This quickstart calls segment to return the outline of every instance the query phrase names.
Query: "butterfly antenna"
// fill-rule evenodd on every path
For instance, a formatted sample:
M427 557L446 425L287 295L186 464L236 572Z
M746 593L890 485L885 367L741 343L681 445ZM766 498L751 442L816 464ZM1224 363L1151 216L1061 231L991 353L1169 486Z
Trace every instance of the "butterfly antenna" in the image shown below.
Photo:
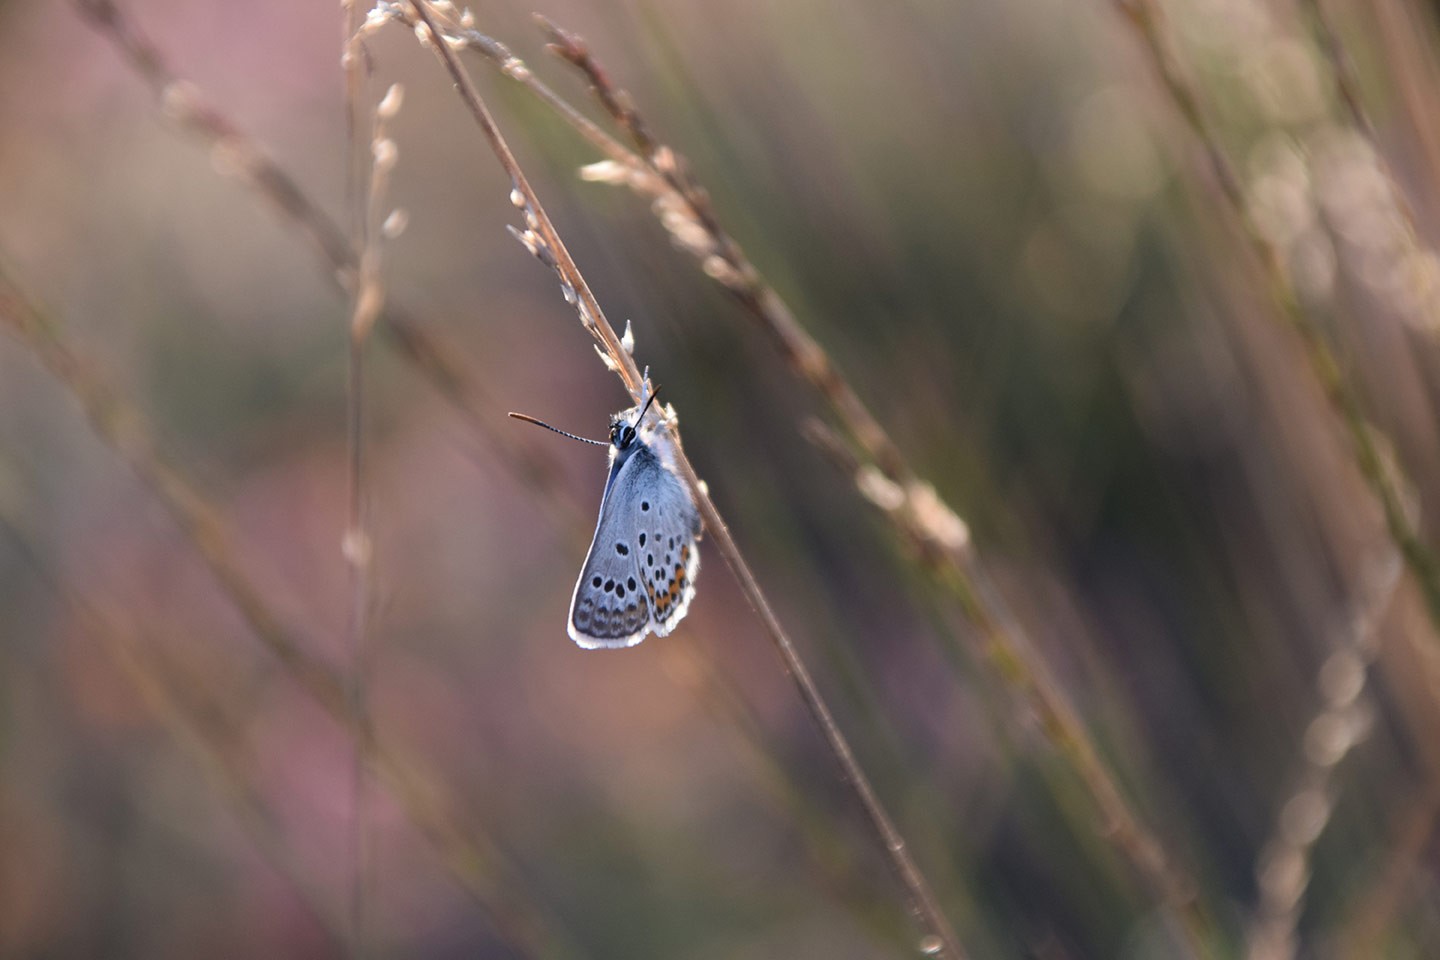
M603 446L610 446L607 442L590 439L573 434L555 427L536 418L521 413L511 412L507 415L513 418L520 420L542 427L569 438L591 444Z
M641 422L645 414L658 395L658 386L655 389L651 390L648 398L636 418L635 423L636 428Z

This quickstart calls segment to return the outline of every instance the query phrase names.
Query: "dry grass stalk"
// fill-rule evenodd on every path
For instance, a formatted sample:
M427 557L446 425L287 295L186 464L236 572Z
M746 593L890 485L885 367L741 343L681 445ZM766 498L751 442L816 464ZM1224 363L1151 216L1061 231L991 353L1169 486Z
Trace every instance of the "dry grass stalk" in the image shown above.
M469 16L449 6L431 12L440 32L452 46L477 52L559 114L611 162L587 168L587 177L626 184L654 201L658 215L677 243L698 259L707 273L740 301L757 323L771 335L791 368L822 394L853 437L893 480L915 479L901 453L831 360L716 219L706 191L691 176L682 156L654 140L627 93L611 85L580 39L562 31L543 18L537 18L556 41L553 49L591 75L601 99L638 145L639 154L611 136L543 82L506 45L476 30ZM380 3L371 17L375 24L391 17L414 27L415 21L406 3ZM948 530L936 530L935 544L940 550L954 549Z
M53 591L73 618L114 663L156 722L178 746L199 764L209 782L264 860L291 886L299 900L338 949L345 944L343 919L321 889L310 881L283 837L266 802L247 776L249 761L235 735L235 728L217 722L209 703L203 710L186 704L195 701L197 686L189 676L183 682L170 671L157 651L146 650L139 637L142 631L105 604L92 603L57 577L34 547L37 538L8 498L0 498L0 526L47 588Z
M703 483L684 454L672 407L662 413L675 444L677 464L699 507L706 526L778 652L798 694L839 765L906 892L911 911L926 933L922 944L927 954L960 959L966 955L904 840L879 799L790 638L778 620ZM609 323L474 86L445 37L439 32L425 1L413 0L411 6L427 29L415 31L443 63L490 146L512 181L512 201L525 214L526 230L519 235L530 251L556 272L567 299L574 304L583 326L596 340L610 366L638 401L645 381L630 352Z
M341 0L341 64L343 76L343 108L346 137L345 197L353 248L363 250L367 199L361 188L367 169L360 116L360 105L369 71L367 51L361 41L360 28L364 20L364 13L358 0Z
M963 521L918 476L888 434L830 358L718 220L706 190L694 177L684 156L656 139L627 91L613 84L582 38L537 15L536 19L552 41L548 49L583 73L600 103L630 139L634 149L622 170L603 164L587 168L586 178L624 184L652 198L655 213L680 248L691 254L710 276L737 299L749 315L771 337L791 370L817 391L867 458L896 487L924 548L939 558L969 553L970 543Z
M1317 74L1328 68L1345 126L1328 121L1313 123L1300 133L1294 154L1307 194L1333 243L1346 248L1349 271L1382 303L1417 330L1433 338L1440 330L1440 257L1420 239L1414 207L1382 150L1349 56L1322 0L1303 0L1317 48ZM1310 364L1344 422L1357 464L1382 503L1391 538L1405 548L1404 557L1421 588L1430 624L1404 626L1401 637L1423 666L1431 696L1440 696L1434 637L1433 555L1418 540L1416 505L1391 459L1390 442L1357 414L1358 403L1338 368L1314 322L1305 318L1285 271L1286 252L1243 212L1253 207L1201 110L1195 87L1182 73L1166 44L1153 5L1126 11L1145 32L1145 44L1170 97L1205 150L1223 193L1261 255L1266 274L1292 326L1300 330ZM1388 865L1336 940L1345 945L1337 956L1375 956L1415 865L1415 851L1435 826L1420 819L1440 813L1432 788L1419 797ZM1290 955L1300 901L1286 905L1287 899L1304 893L1306 850L1294 849L1269 857L1268 884L1260 884L1266 900L1250 942L1253 956ZM1400 49L1390 36L1384 47L1390 53ZM1429 129L1423 122L1418 133L1423 141ZM1401 275L1405 282L1376 282Z
M263 200L314 248L324 275L337 292L349 297L355 285L360 256L344 232L254 140L209 103L197 86L171 71L163 54L112 0L73 0L78 10L121 54L126 64L150 89L161 112L180 129L196 137L226 162L216 166L237 178ZM496 405L490 401L482 377L464 362L465 351L433 324L423 321L392 299L386 301L376 320L389 345L461 414L468 427L483 436L486 451L500 450L528 485L541 490L582 527L589 520L569 502L554 460L537 447L517 439L514 431L497 428Z
M1414 136L1423 171L1431 184L1440 179L1440 124L1435 117L1434 92L1440 80L1440 64L1436 60L1432 43L1435 22L1433 10L1409 0L1376 0L1363 6L1376 30L1377 48L1385 51L1385 69L1392 79L1395 98L1393 104L1397 116L1403 117Z
M988 582L977 578L978 569L963 578L946 565L933 565L932 572L958 599L980 642L982 654L1011 691L1033 714L1039 730L1084 785L1100 819L1099 833L1169 909L1173 910L1181 933L1187 936L1192 951L1207 956L1215 932L1213 922L1199 901L1193 882L1175 867L1159 842L1134 812L1098 752L1086 728L1041 657L1028 653L1028 643ZM889 481L872 466L862 461L848 444L815 420L806 424L805 434L849 476L853 477L862 494L891 520L899 534L917 545L923 537L902 507L905 501L891 494ZM981 597L980 589L989 590L988 597Z
M391 232L385 228L394 216L387 209L388 184L398 156L396 144L388 135L388 125L398 112L403 98L403 87L393 84L375 109L370 140L371 174L359 201L363 207L356 222L356 245L361 251L349 325L347 375L348 513L341 549L350 571L351 602L347 632L351 655L350 700L356 726L364 734L356 740L352 784L352 887L351 908L352 952L361 958L368 953L365 918L370 877L366 822L366 746L373 737L366 693L370 620L373 601L374 551L367 472L365 398L365 359L370 336L383 309L386 294L381 273L382 247ZM351 60L359 60L350 48Z
M356 0L342 0L341 35L346 157L345 195L349 212L352 248L362 251L352 296L347 357L348 526L341 545L349 570L351 598L347 643L350 654L350 701L356 726L367 734L354 742L351 775L350 953L361 960L368 955L367 907L371 888L365 740L373 733L366 695L367 668L365 642L368 627L372 566L364 467L364 348L384 298L379 268L379 242L372 228L370 211L381 166L372 145L370 190L364 190L365 152L359 116L360 102L365 90L364 49L356 37L363 15ZM372 144L378 142L381 117L376 111Z
M1340 925L1333 949L1327 955L1340 958L1360 958L1385 956L1385 936L1415 890L1417 872L1433 847L1437 821L1440 817L1440 781L1433 779L1415 791L1396 819L1393 844L1373 880L1365 884L1363 896Z
M282 834L265 799L246 777L246 759L232 729L223 729L201 710L186 707L179 692L183 689L193 698L197 689L193 675L182 678L167 675L155 654L145 651L142 644L112 616L98 615L91 631L158 721L176 742L200 764L208 780L267 862L288 881L338 950L347 942L343 914L321 888L306 876L290 842Z
M1319 45L1331 66L1336 92L1352 122L1370 141L1375 142L1375 128L1361 97L1353 63L1333 26L1323 0L1303 0L1303 4L1309 11Z
M662 653L666 675L689 690L699 705L731 728L746 753L762 794L774 803L779 814L793 823L808 847L817 886L836 903L850 910L853 919L866 925L878 939L888 942L911 944L908 921L894 912L887 897L882 907L874 898L863 896L872 886L853 869L852 842L836 819L815 802L786 759L774 749L774 740L738 685L721 675L714 660L698 644L668 644Z
M1393 599L1403 565L1398 556L1390 556L1362 595L1344 629L1343 637L1322 665L1315 685L1322 705L1306 728L1301 751L1302 765L1276 816L1273 830L1256 863L1256 886L1260 894L1246 952L1250 960L1293 960L1298 950L1297 928L1308 887L1312 850L1329 821L1339 789L1335 779L1340 762L1366 735L1371 721L1370 710L1363 697L1368 671L1379 652L1377 629Z
M372 759L376 775L462 886L490 916L498 932L521 956L536 956L561 943L555 927L522 893L523 886L506 865L498 846L458 825L428 778L410 764L402 753L357 725L345 679L307 652L299 634L281 620L237 559L220 513L161 452L142 415L103 380L96 370L74 350L58 327L28 298L0 264L0 323L79 403L96 435L116 452L159 500L256 636L303 691L356 740L369 739L363 748Z
M1112 0L1121 14L1134 27L1167 95L1203 149L1212 174L1227 206L1242 228L1261 269L1276 308L1277 318L1297 336L1305 359L1345 433L1351 458L1382 509L1387 529L1421 591L1433 627L1440 628L1440 562L1422 538L1398 468L1386 451L1392 448L1385 435L1368 421L1361 401L1324 329L1302 304L1280 252L1254 218L1239 177L1206 118L1196 89L1183 73L1169 45L1156 0Z
M264 149L215 108L194 85L169 73L161 55L109 0L75 0L87 14L94 16L101 35L116 45L128 66L157 91L160 107L166 106L163 91L180 83L191 101L204 107L170 118L215 148L237 142L259 171L241 182L320 249L319 265L341 294L349 287L346 272L359 262L334 239L343 235ZM512 431L491 431L499 412L480 388L481 377L469 370L453 345L388 299L378 319L392 346L456 408L471 428L482 434L486 448L505 450L507 456L485 459L487 465L498 459L528 490L547 501L546 515L583 546L590 533L590 504L577 501L572 488L560 482L549 460L514 442ZM825 824L826 817L794 779L794 770L774 754L773 744L749 730L748 710L736 698L713 689L721 682L707 654L700 681L707 691L702 700L745 733L744 742L760 751L763 770L781 780L774 790L813 824ZM827 889L839 890L844 883L834 875L835 858L825 852L834 845L822 829L805 832L813 861ZM356 54L341 61L349 78L363 62L363 45L356 42ZM623 155L625 148L590 123L596 143L608 143ZM364 148L357 153L361 171L353 177L357 185L364 176ZM363 32L349 34L346 41L363 39ZM454 867L465 871L469 865L461 859ZM421 793L420 802L429 803L429 795ZM589 124L578 113L575 122ZM358 189L354 198L364 201Z
M1385 211L1389 229L1383 239L1387 249L1373 252L1377 258L1401 261L1400 268L1408 282L1401 284L1390 283L1378 289L1370 270L1355 271L1371 281L1368 285L1404 319L1431 338L1440 337L1440 254L1421 241L1414 205L1388 161L1362 97L1351 57L1337 32L1323 0L1303 0L1316 41L1331 71L1336 95L1354 133L1364 145L1364 151L1353 150L1352 165L1359 167L1360 176L1378 181L1379 189L1365 193L1364 200L1353 204L1374 222L1378 207ZM1353 229L1333 231L1340 234L1365 235L1376 232Z
M554 110L608 158L581 171L587 178L623 184L651 199L657 215L679 246L697 259L705 273L731 293L774 342L793 371L822 396L863 454L857 456L846 443L839 445L860 493L881 510L939 580L955 593L970 620L978 627L986 656L1009 687L1036 712L1042 730L1085 785L1100 815L1101 831L1141 879L1179 914L1198 951L1212 926L1196 899L1195 885L1172 861L1155 835L1136 814L1096 750L1087 729L991 584L973 549L965 523L914 470L832 361L717 220L706 192L691 175L682 156L656 140L628 93L614 85L580 38L537 17L552 39L552 50L585 73L602 104L635 144L635 151L611 137L540 80L505 45L476 30L466 15L443 10L436 12L436 21L450 46L476 51ZM387 4L381 12L413 25L414 20L403 4Z

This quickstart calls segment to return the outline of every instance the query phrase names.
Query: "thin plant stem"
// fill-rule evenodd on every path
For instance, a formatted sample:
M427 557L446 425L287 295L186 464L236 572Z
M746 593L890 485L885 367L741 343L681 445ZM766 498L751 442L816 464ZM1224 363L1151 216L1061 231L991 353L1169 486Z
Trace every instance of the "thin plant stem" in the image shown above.
M385 290L381 274L381 255L384 237L381 220L385 215L388 183L397 158L397 147L388 134L388 125L398 111L404 94L399 84L392 85L375 110L370 140L371 173L362 195L364 208L358 221L357 246L362 250L349 325L347 376L348 513L342 551L349 568L351 604L347 631L351 658L350 696L356 727L365 733L356 740L352 774L352 926L354 955L364 957L367 953L366 906L372 881L366 819L366 745L373 739L366 692L370 615L372 609L375 547L370 515L371 501L367 475L365 361L371 333L383 308Z
M1440 814L1440 780L1430 779L1411 794L1392 820L1396 823L1391 844L1373 880L1365 885L1363 896L1348 910L1333 938L1336 946L1331 955L1337 957L1384 957L1385 935L1403 909L1416 881L1416 874L1433 843Z
M1434 250L1422 245L1415 207L1389 161L1377 134L1375 125L1362 97L1352 58L1335 27L1324 0L1303 0L1316 41L1330 67L1337 99L1342 105L1352 127L1367 143L1374 159L1375 168L1383 179L1386 191L1406 240L1426 259L1434 260ZM1399 307L1399 313L1413 313L1414 325L1433 339L1440 334L1440 298L1426 297L1421 305L1407 304ZM1388 296L1394 307L1395 295Z
M322 273L336 291L349 298L356 282L360 254L343 231L300 187L297 181L269 156L262 146L206 100L199 88L171 70L164 55L113 0L72 0L81 14L121 55L125 64L148 86L163 115L181 129L197 137L225 162L218 165L263 199L284 221L306 239L316 254ZM377 321L388 345L458 411L467 426L481 437L485 450L503 452L502 460L529 486L552 496L560 509L574 514L575 526L583 527L587 518L566 498L562 476L551 457L535 445L517 439L514 431L497 428L496 405L489 397L483 378L461 359L466 354L440 327L422 320L392 298L387 298Z
M926 952L959 960L966 955L899 831L884 808L791 639L779 621L708 492L684 453L673 420L669 426L681 475L699 505L706 526L780 656L798 694L856 796L891 865L905 889L911 912L925 931ZM602 347L611 366L634 398L640 398L644 380L632 357L615 332L565 246L471 80L432 19L425 0L412 0L411 6L429 31L428 44L445 66L463 100L513 184L512 199L526 214L527 229L523 237L532 251L555 270L568 296L572 294L583 325Z
M1320 47L1330 65L1335 83L1335 90L1352 123L1371 143L1376 145L1375 127L1365 107L1352 61L1334 26L1322 0L1302 0L1303 6L1309 11L1314 32Z
M1305 360L1347 437L1350 458L1382 509L1388 534L1398 548L1423 597L1433 631L1440 628L1440 562L1422 538L1403 491L1398 468L1381 450L1392 445L1366 417L1364 406L1325 331L1301 303L1279 252L1254 221L1239 177L1206 118L1197 91L1181 69L1169 47L1155 0L1112 0L1117 9L1137 33L1166 94L1202 148L1227 208L1239 223L1269 287L1277 319L1296 335Z
M636 158L631 150L576 108L531 71L529 67L503 43L475 29L472 22L462 14L458 16L444 10L432 8L430 16L449 43L480 54L490 63L559 115L605 157L618 164L632 166ZM389 6L390 17L412 27L419 22L410 7L396 3Z
M191 133L215 149L223 148L249 159L240 182L280 214L281 219L308 239L319 253L316 263L337 292L346 293L359 260L342 233L278 163L203 96L198 87L167 70L164 57L110 0L74 0L103 37L116 46L124 62L155 91L157 102L181 131ZM493 429L497 408L481 385L483 380L464 363L461 351L436 328L417 319L387 296L378 321L389 345L460 414L467 427L478 433L485 450L501 450L502 456L473 457L482 468L502 463L529 492L545 501L545 516L583 546L589 539L591 506L580 502L546 455L514 440L514 431ZM622 157L629 151L577 112L573 122L587 124L597 146L607 144ZM793 782L784 793L809 806L808 815L813 822L824 818L806 792ZM823 868L829 863L822 840L812 833L805 835L815 862ZM772 755L767 764L794 781L794 770ZM456 871L469 871L473 864L463 856L451 864ZM436 831L430 837L442 850L449 832ZM431 792L416 791L416 803L429 804ZM569 106L556 96L556 109ZM216 168L236 172L234 164ZM733 713L725 714L734 722L740 722Z
M1405 641L1429 667L1440 619L1440 563L1419 534L1414 507L1406 501L1398 466L1381 451L1392 446L1387 438L1367 420L1361 401L1321 324L1305 310L1291 282L1280 253L1254 221L1238 175L1205 116L1196 88L1182 71L1163 29L1160 11L1154 0L1114 0L1118 11L1135 30L1167 97L1200 145L1223 200L1248 241L1268 287L1278 320L1296 335L1306 363L1345 434L1352 461L1381 508L1387 532L1423 597L1428 630L1405 628ZM1324 47L1331 58L1340 95L1362 135L1373 137L1373 128L1358 97L1346 60L1318 2L1311 5ZM1411 214L1376 146L1380 167L1390 185L1396 206L1406 218ZM1377 936L1382 924L1369 927L1364 933ZM1422 806L1433 818L1435 806L1432 802ZM1428 836L1434 825L1427 825L1423 832ZM1369 955L1365 950L1347 955Z
M1213 921L1199 901L1192 881L1176 868L1159 841L1135 813L1096 748L1086 728L1042 657L1032 651L1027 638L978 563L960 567L941 561L923 547L926 534L888 491L888 483L873 464L865 463L847 443L815 420L804 426L806 436L832 459L870 502L888 518L902 538L912 544L934 578L955 598L972 630L950 629L947 637L964 637L978 644L978 654L1033 713L1039 731L1084 786L1100 822L1098 832L1142 881L1156 886L1157 899L1175 914L1178 930L1196 955L1206 955L1215 932Z
M119 628L96 625L92 631L117 667L137 691L145 704L178 744L199 763L213 786L266 860L290 883L326 935L340 948L347 942L344 917L317 884L304 875L304 869L288 839L281 833L272 809L245 775L243 758L227 732L210 728L201 718L199 711L181 705L181 680L165 676L152 654L144 652L135 638L115 632ZM188 676L182 688L192 693L197 687Z
M193 691L196 686L166 675L157 654L145 651L138 635L143 632L105 605L90 600L60 580L35 547L35 536L16 512L0 499L0 526L38 577L112 661L157 723L181 750L199 764L208 782L266 862L292 887L298 899L337 948L345 944L344 921L319 887L306 877L291 848L284 842L273 814L245 772L247 763L233 736L214 724L202 721L203 711L185 706L180 690Z
M368 74L365 49L360 31L364 16L358 0L341 0L342 97L345 126L345 197L353 248L363 250L363 232L365 228L366 199L361 189L367 167L361 132L359 107Z
M694 179L683 157L655 139L628 92L614 84L581 38L537 14L536 19L551 41L550 50L588 77L598 101L628 136L646 169L662 180L668 192L662 199L661 215L678 213L700 228L694 239L704 238L704 244L690 251L698 256L707 273L738 299L749 315L770 335L787 363L825 399L845 428L887 477L901 484L915 480L915 475L897 446L824 350L760 273L737 242L721 227L705 189Z
M963 521L917 473L826 352L718 221L706 191L694 179L682 157L655 137L626 91L615 85L581 38L536 15L551 41L551 50L584 73L601 104L632 141L634 151L607 134L534 75L506 46L469 27L451 23L449 38L476 51L558 113L608 159L583 171L588 178L623 183L654 200L656 213L680 247L695 256L706 273L734 296L746 313L770 338L794 373L827 403L863 455L846 454L858 489L879 509L927 567L955 596L978 632L983 654L1010 689L1041 718L1041 730L1085 786L1102 820L1100 831L1145 884L1177 914L1197 953L1214 926L1197 899L1195 884L1175 863L1120 789L1063 690L986 575Z
M1340 640L1320 668L1316 685L1320 707L1306 726L1300 747L1301 765L1275 816L1271 833L1256 861L1255 878L1259 895L1247 948L1247 960L1293 960L1298 950L1297 929L1308 889L1314 848L1330 819L1340 788L1337 775L1340 762L1367 734L1371 712L1363 697L1369 670L1379 652L1378 629L1392 603L1404 564L1398 556L1387 547L1387 558L1364 586L1345 622Z
M350 700L357 728L369 731L370 721L366 710L364 644L369 607L370 541L366 525L364 486L364 348L376 311L366 302L367 287L381 293L377 268L367 272L367 257L371 252L369 201L373 191L364 191L365 154L359 111L365 88L364 49L357 35L364 16L356 0L342 0L341 31L342 97L345 126L345 196L353 248L361 250L359 273L353 292L347 354L347 437L348 523L342 548L348 567L351 596L347 643L350 654ZM350 876L350 953L357 960L363 960L368 954L366 915L369 881L365 736L354 740L351 771ZM379 164L371 160L371 168L378 175ZM383 304L383 296L370 298Z
M1378 47L1385 51L1385 68L1394 82L1395 106L1398 114L1406 118L1415 136L1420 159L1432 184L1440 180L1440 125L1435 118L1434 101L1435 90L1440 83L1440 66L1436 62L1432 40L1435 30L1434 12L1411 0L1375 0L1364 5L1372 17L1378 33Z
M91 364L77 353L61 330L21 290L0 261L0 326L17 340L79 403L94 433L121 458L156 497L199 554L219 586L261 642L298 686L354 739L370 738L365 750L372 759L377 776L464 889L487 912L497 932L522 957L538 957L549 949L575 952L564 945L558 927L527 897L497 844L457 823L428 777L371 730L358 728L344 679L308 652L298 632L285 624L239 562L220 513L162 453L141 413L105 382Z
M836 901L851 908L856 918L870 926L875 934L891 941L909 944L908 921L891 909L875 910L859 903L855 888L855 877L842 870L844 851L853 846L823 809L812 802L781 756L772 747L773 739L767 736L762 721L736 684L720 675L715 661L695 644L667 645L664 653L667 672L690 691L702 708L725 722L728 729L733 730L754 767L754 774L762 790L797 826L810 851L818 885Z
M1149 0L1129 0L1122 9L1142 32L1149 55L1165 89L1204 150L1224 196L1255 248L1288 322L1299 331L1310 363L1351 439L1352 456L1381 504L1390 534L1420 588L1429 620L1426 625L1406 624L1400 629L1403 641L1421 663L1430 697L1440 697L1435 648L1434 555L1419 539L1414 509L1404 501L1399 473L1380 451L1390 443L1362 418L1358 400L1314 321L1305 316L1281 264L1282 257L1248 218L1248 207L1235 173L1200 107L1198 95L1180 68L1163 35L1157 7ZM1311 30L1331 72L1335 95L1351 128L1368 146L1405 245L1431 259L1434 252L1422 246L1414 207L1388 159L1362 95L1352 60L1334 24L1324 0L1302 0ZM1410 875L1406 851L1432 833L1435 825L1417 819L1440 813L1433 784L1418 798L1391 860L1368 899L1337 939L1346 945L1338 956L1370 956L1379 952L1379 940L1394 914L1400 888ZM1265 897L1251 942L1252 957L1293 954L1294 915L1284 907L1285 878L1305 876L1292 862L1270 872L1269 884L1283 888L1272 892L1261 877L1260 888ZM1435 298L1425 298L1421 304L1397 303L1391 291L1377 291L1400 315L1410 314L1415 326L1433 338L1440 327ZM1333 236L1335 225L1325 218Z

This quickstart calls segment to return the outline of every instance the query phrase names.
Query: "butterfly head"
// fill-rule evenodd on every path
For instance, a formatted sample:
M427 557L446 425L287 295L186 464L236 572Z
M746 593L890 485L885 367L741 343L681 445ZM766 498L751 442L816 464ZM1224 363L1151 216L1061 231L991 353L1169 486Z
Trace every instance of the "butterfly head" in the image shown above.
M624 453L630 450L639 438L639 432L647 411L656 398L656 392L649 390L649 394L632 419L627 416L628 410L616 415L611 420L609 439L614 452Z
M638 437L638 430L639 418L632 424L622 417L617 417L612 419L609 436L611 444L617 452L625 452L633 445Z

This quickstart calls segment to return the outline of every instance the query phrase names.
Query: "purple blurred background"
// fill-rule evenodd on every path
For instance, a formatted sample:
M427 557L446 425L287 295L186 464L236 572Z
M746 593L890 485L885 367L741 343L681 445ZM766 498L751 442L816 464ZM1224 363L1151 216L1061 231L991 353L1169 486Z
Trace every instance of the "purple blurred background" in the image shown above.
M582 35L711 192L720 218L832 356L917 468L964 517L1001 590L1047 659L1130 799L1195 880L1231 956L1256 929L1264 868L1307 767L1306 738L1325 696L1316 676L1340 649L1376 658L1349 718L1360 741L1320 792L1326 802L1294 922L1304 956L1430 956L1440 949L1432 820L1438 806L1433 628L1409 580L1393 581L1394 548L1294 336L1281 329L1246 242L1128 24L1106 3L560 3L541 12ZM563 624L605 475L600 452L504 419L514 409L593 437L626 401L543 268L506 234L509 185L434 59L397 25L371 37L367 105L403 82L391 200L410 224L383 252L388 296L444 332L487 391L494 427L559 471L561 496L546 496L377 339L367 389L377 588L368 677L375 729L480 849L513 917L479 907L385 783L368 789L374 879L366 917L375 955L511 957L515 916L534 919L547 956L714 958L903 956L917 948L893 882L735 583L707 540L697 600L677 633L618 654L579 651ZM0 363L0 957L342 956L350 885L353 742L265 652L156 498L93 433L67 391L10 338ZM1083 791L975 649L949 600L799 427L822 410L741 310L670 244L641 199L573 175L597 157L551 113L478 58L466 62L613 322L633 321L638 351L680 414L689 452L975 957L1174 957L1152 898L1105 844ZM300 235L160 113L143 82L69 4L0 3L0 261L153 427L165 451L222 511L243 566L316 657L346 670L346 306ZM1166 23L1303 301L1339 344L1433 544L1440 463L1436 330L1424 320L1440 300L1431 119L1412 110L1414 88L1433 100L1433 24L1411 6L1335 4L1376 119L1380 149L1416 217L1408 241L1298 10L1254 0L1206 0ZM199 90L343 223L346 150L337 5L136 0L122 8ZM506 2L476 8L477 23L598 120L582 82L545 52L528 7ZM1358 639L1350 626L1357 603L1380 623Z

